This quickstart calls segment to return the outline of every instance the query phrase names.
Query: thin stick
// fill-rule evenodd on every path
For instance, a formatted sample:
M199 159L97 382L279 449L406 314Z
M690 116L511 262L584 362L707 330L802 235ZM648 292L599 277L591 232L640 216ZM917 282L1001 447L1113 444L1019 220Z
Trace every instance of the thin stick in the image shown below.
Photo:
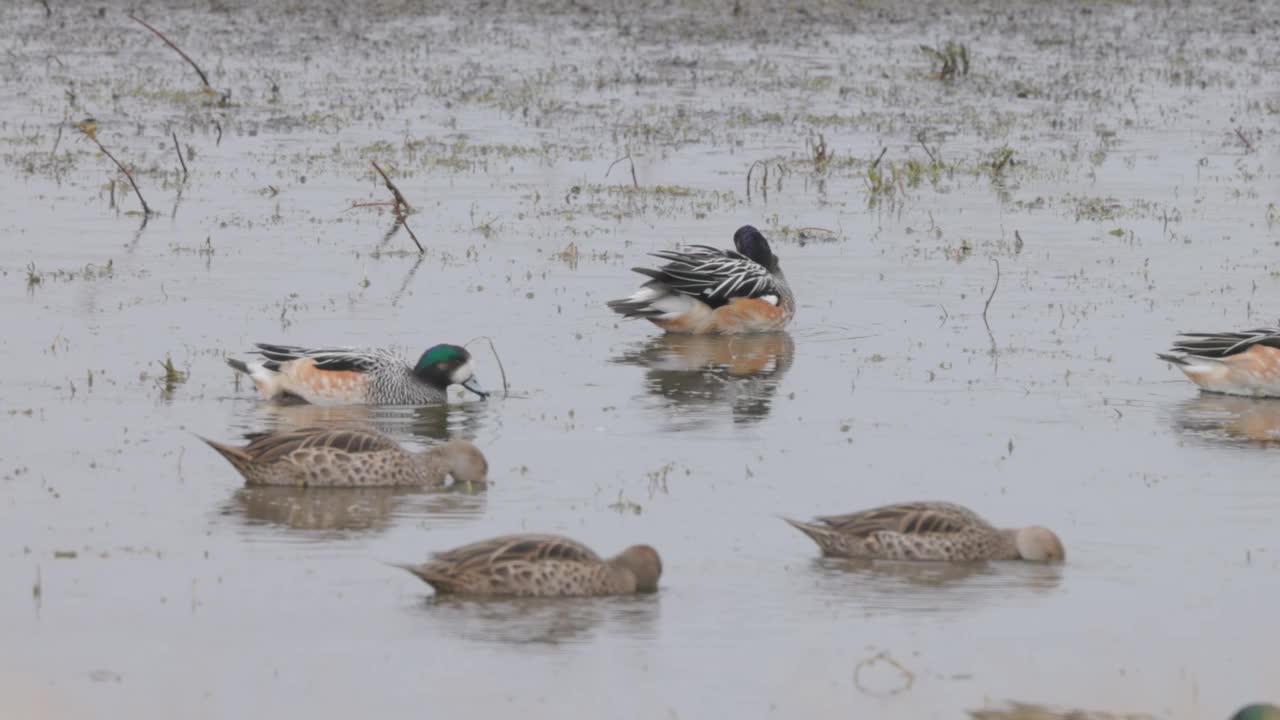
M183 173L183 181L185 182L188 176L188 169L185 163L176 135L176 131L171 131L171 133L173 140L176 153L181 165Z
M989 307L999 286L1000 276L1000 265L998 259L992 258L996 268L996 275L992 290L985 303L982 318L990 335L991 331L987 316Z
M628 161L630 164L630 172L633 183L633 188L638 190L639 187L633 160L629 153L612 162L606 172L605 177L607 179L611 171L616 165L624 160Z
M401 225L403 225L411 238L417 247L420 255L425 254L425 251L417 237L410 227L405 219L402 217L396 221Z
M395 201L370 201L372 202L354 203L348 208L341 212L344 213L354 209L366 207L374 207L395 206Z
M918 142L928 155L931 161L936 165L938 162L932 150L925 144L925 135L922 130L917 136Z
M492 339L487 336L479 336L465 343L464 347L478 340L483 340L487 341L497 362L502 380L504 396L509 394L509 386L503 365L494 345Z
M56 152L59 145L62 136L63 130L62 124L59 124L56 138L50 153L51 158L56 156Z
M880 152L876 159L873 162L870 167L873 170L875 170L887 152L887 146L880 151Z
M1254 152L1254 146L1250 141L1244 134L1240 128L1236 128L1235 133L1239 139L1243 142L1249 152Z
M382 178L387 189L392 193L395 203L393 210L399 223L404 226L421 254L426 253L415 234L407 223L407 215L412 209L402 193L378 164L371 160L371 164Z
M751 178L754 167L761 162L757 160L750 165L746 176L746 193L748 200L750 200L751 194Z
M196 64L194 60L160 31L146 22L130 13L128 17L148 29L163 41L167 45L175 51L196 71L205 87L214 90L209 81L205 72Z
M152 212L142 195L132 175L126 167L113 155L108 151L96 137L85 133L85 136L95 143L100 150L109 158L126 177L129 181L143 208L144 216L150 216Z
M372 166L379 174L382 178L386 187L392 194L396 204L398 214L400 214L411 211L411 207L398 188L389 178L380 166L375 161L371 161Z

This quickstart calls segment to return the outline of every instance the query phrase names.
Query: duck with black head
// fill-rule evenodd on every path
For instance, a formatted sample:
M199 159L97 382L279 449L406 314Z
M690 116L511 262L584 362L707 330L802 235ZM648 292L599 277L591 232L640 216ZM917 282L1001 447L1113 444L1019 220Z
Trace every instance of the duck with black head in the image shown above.
M636 267L633 271L651 278L638 291L626 298L608 302L610 308L627 318L645 318L669 333L696 334L740 334L778 331L789 323L795 312L795 300L776 255L772 253L767 239L754 226L744 225L736 231L734 237L735 250L721 250L703 245L693 245L682 250L656 252L651 255L669 261L658 268Z

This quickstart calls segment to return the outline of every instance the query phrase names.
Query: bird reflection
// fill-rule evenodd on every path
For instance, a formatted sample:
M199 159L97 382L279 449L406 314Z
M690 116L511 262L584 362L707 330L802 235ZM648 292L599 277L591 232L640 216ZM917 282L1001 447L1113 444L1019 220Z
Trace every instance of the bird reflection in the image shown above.
M519 645L585 642L593 638L602 626L619 634L637 637L652 637L655 633L659 606L657 596L592 598L519 598L513 599L471 598L455 596L433 596L419 606L422 612L438 622L441 629L468 641Z
M649 393L667 399L682 411L728 406L735 423L752 423L767 417L781 380L793 363L795 347L791 336L784 332L762 334L729 336L691 335L661 335L612 359L616 363L646 367L646 385Z
M1181 403L1173 411L1173 424L1182 432L1207 442L1234 445L1258 445L1265 446L1280 443L1280 398L1252 398L1209 393L1202 393Z
M303 488L268 486L238 488L222 508L222 515L239 517L246 526L267 526L309 531L321 531L319 538L335 533L384 531L396 518L425 516L478 517L485 509L485 496L483 492L466 492L462 490L425 490L417 488Z
M1048 595L1062 580L1063 566L1022 563L964 563L816 558L812 567L822 590L836 597L850 599L869 610L888 611L945 612L999 604L1008 604L1018 598Z
M393 437L438 440L475 437L489 410L489 404L482 402L445 405L411 406L376 406L364 405L324 406L305 403L256 403L253 407L250 425L269 431L307 427L356 426L370 427Z

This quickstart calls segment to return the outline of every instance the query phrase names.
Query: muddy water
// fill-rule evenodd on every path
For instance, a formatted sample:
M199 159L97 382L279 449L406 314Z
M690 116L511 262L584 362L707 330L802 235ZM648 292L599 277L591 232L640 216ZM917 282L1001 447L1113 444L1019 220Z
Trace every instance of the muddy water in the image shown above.
M3 307L0 479L0 692L25 718L420 717L424 711L531 717L949 717L1006 699L1210 719L1276 690L1279 492L1273 467L1280 413L1272 403L1203 397L1153 356L1177 329L1234 329L1277 319L1277 17L1264 2L1148 9L1125 4L826 7L533 5L475 8L212 3L141 9L206 69L229 106L203 95L194 72L115 4L7 3L0 11L1 303ZM511 385L507 395L440 408L268 408L222 362L257 341L423 346L492 336ZM418 448L446 437L470 437L490 455L494 484L486 493L251 491L196 435L234 441L248 432L337 420L367 422ZM630 292L645 252L694 241L722 245L747 221L772 238L801 304L790 335L736 340L671 340L610 315L603 301ZM419 581L386 565L501 532L570 533L606 553L640 540L661 549L667 569L656 597L555 603L433 603ZM1055 527L1069 548L1065 567L857 567L818 559L812 543L777 520L921 497L962 501L997 522ZM384 165L417 211L408 220L427 250L421 259L384 207L348 207L387 199L368 162ZM136 200L72 123L92 115L102 144L130 165L155 214L143 227ZM921 43L944 51L949 39L967 46L971 70L946 79ZM483 342L474 345L485 383L501 387L498 365ZM188 160L184 181L171 132Z

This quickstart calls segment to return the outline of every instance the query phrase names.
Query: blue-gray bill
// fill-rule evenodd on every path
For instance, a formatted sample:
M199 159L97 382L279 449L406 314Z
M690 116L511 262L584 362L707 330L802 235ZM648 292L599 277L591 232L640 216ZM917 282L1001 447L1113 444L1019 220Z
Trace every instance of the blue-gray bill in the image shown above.
M484 390L475 376L473 376L461 384L464 388L484 399L488 398L489 393Z

